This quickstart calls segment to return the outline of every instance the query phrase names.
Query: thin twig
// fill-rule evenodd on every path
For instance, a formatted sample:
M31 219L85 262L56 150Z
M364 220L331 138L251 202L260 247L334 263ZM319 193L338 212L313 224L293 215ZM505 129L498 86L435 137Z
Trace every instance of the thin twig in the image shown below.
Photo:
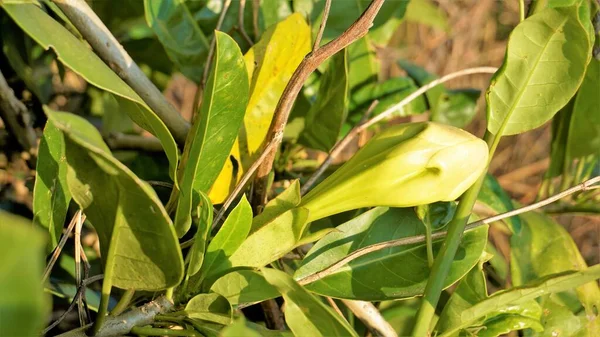
M265 316L265 320L267 328L275 330L285 330L285 323L283 314L277 303L274 299L269 299L259 303L260 304Z
M244 174L239 182L223 204L217 215L216 215L212 225L212 229L214 230L225 213L231 204L245 186L256 170L266 157L270 149L274 148L278 143L274 141L271 141L264 150L259 157Z
M240 0L239 6L238 19L239 30L243 38L247 41L250 46L254 43L253 42L250 38L245 30L244 23L244 15L246 0Z
M74 250L75 268L76 284L78 288L84 288L83 285L81 271L81 232L83 223L82 218L82 213L80 209L76 218L74 242L75 247ZM83 301L82 296L78 296L77 300L78 312L79 321L81 326L85 325L84 310Z
M66 230L62 235L60 240L58 244L55 248L51 257L45 269L42 279L43 285L47 280L51 272L54 265L58 259L66 242L70 234L73 230L77 222L77 218L80 211L77 211L68 226Z
M325 6L323 11L322 18L318 33L317 34L314 43L312 51L314 52L319 49L322 38L325 28L327 20L329 15L331 4L331 0L326 0Z
M70 304L66 311L57 318L58 319L44 329L41 335L44 335L55 327L63 321L67 316L74 308L77 303L77 301L81 296L84 291L86 286L92 283L103 279L103 274L99 275L96 275L89 278L83 280L82 285L78 287L77 291Z
M330 297L326 296L325 298L330 305L339 316L347 322L347 320L346 318L338 306L335 302L335 300Z
M179 145L183 146L190 126L179 113L166 99L162 94L143 72L99 18L84 0L51 0L56 3L77 29L99 55L142 99L166 125Z
M260 0L253 0L252 7L253 30L254 34L254 40L258 40L260 34L259 29L259 25L258 20L259 18Z
M368 117L379 103L379 100L374 100L364 114L360 121L355 128L354 128L343 138L334 146L324 161L319 167L303 185L301 188L301 195L305 195L312 186L329 167L333 162L334 160L343 150L351 141L355 137L360 133L356 131L360 125L365 123Z
M282 95L275 110L268 134L267 139L271 139L276 140L277 146L270 150L266 158L257 170L257 174L254 195L252 200L255 205L264 205L266 202L267 192L267 179L272 167L277 149L281 140L274 137L283 132L293 105L308 76L321 64L330 57L349 45L367 34L374 20L385 0L373 0L362 14L346 31L336 38L305 57L293 74Z
M223 5L217 24L215 28L213 36L211 41L207 58L204 69L203 75L201 81L198 86L195 93L192 108L191 114L193 122L197 113L200 99L204 91L212 63L212 62L216 47L216 31L219 31L223 23L226 14L231 4L231 0L223 0Z
M375 331L383 337L398 337L397 333L391 325L384 319L379 311L372 303L364 301L341 300L354 314L357 317L371 330Z
M33 121L29 112L24 104L14 96L14 92L9 86L3 74L0 71L0 118L3 120L5 127L18 142L23 150L31 154L36 146L36 134L32 126Z
M332 274L348 263L360 257L383 249L425 242L426 238L424 234L400 239L382 242L363 247L351 253L345 257L329 266L313 274L296 281L301 285L305 285L316 281ZM598 188L600 186L591 186L600 182L600 176L598 176L566 190L556 195L528 206L476 221L468 224L465 228L466 231L494 222L498 221L530 211L540 208L567 196L577 192ZM441 231L432 234L432 239L438 239L447 236L447 231Z

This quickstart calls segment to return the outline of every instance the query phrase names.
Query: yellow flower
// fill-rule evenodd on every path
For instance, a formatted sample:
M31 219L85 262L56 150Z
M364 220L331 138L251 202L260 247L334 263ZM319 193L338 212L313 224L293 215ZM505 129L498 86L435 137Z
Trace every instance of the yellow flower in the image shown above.
M409 207L441 201L451 201L456 199L472 185L487 167L488 155L488 147L484 141L463 130L451 126L430 122L404 124L391 127L376 135L346 163L304 197L300 206L309 209L309 222L335 214L357 208L378 206Z

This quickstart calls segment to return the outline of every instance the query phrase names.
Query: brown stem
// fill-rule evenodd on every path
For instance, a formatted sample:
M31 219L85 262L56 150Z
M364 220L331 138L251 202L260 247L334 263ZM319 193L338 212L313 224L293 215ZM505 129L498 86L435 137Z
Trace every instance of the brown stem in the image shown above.
M281 310L278 305L274 299L271 299L261 302L261 308L263 309L265 316L265 320L267 328L275 330L285 330L285 323L282 311Z
M268 134L267 139L276 139L277 144L273 149L269 151L265 159L258 168L255 186L254 195L252 199L255 205L262 205L266 203L267 191L267 178L272 167L276 152L281 140L277 135L282 134L295 100L309 75L321 64L330 57L355 41L365 36L372 25L374 19L384 2L384 0L373 0L359 18L343 33L335 39L315 51L308 54L300 64L292 76L285 89L277 105L271 125Z
M31 154L32 150L36 147L36 135L32 125L33 121L29 112L24 104L14 96L14 92L9 86L3 74L0 71L0 117L4 123L6 128L9 132L19 143L22 149L23 150Z
M322 38L325 28L327 20L329 15L331 4L331 0L326 0L325 6L323 11L322 18L318 33L317 34L314 43L312 51L314 52L319 49Z
M242 36L250 46L254 43L253 42L248 35L245 29L244 24L244 12L245 8L246 0L240 0L239 6L238 19L239 30Z

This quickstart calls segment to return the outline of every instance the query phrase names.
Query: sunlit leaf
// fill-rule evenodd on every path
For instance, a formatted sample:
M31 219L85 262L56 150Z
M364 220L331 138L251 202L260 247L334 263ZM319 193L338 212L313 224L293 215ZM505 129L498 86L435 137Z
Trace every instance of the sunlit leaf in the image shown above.
M204 93L201 108L187 138L182 158L182 164L178 172L181 176L179 196L174 224L180 237L184 235L189 229L191 224L191 209L194 202L194 194L207 193L213 184L227 160L243 121L248 95L248 78L241 52L234 40L224 33L216 32L216 47L214 63Z
M548 8L522 21L511 34L503 67L498 71L492 80L486 96L487 104L488 131L497 135L508 135L517 134L538 127L547 121L572 98L582 82L587 64L591 57L591 44L587 35L587 29L579 20L577 7L566 7L557 9Z
M279 292L265 280L262 274L256 271L250 270L241 270L228 273L219 279L212 285L211 290L225 297L234 306L239 304L259 302L279 296Z
M191 318L214 322L221 324L229 324L232 320L232 313L231 306L226 298L218 294L212 293L210 294L201 294L197 295L187 302L184 310L187 316Z

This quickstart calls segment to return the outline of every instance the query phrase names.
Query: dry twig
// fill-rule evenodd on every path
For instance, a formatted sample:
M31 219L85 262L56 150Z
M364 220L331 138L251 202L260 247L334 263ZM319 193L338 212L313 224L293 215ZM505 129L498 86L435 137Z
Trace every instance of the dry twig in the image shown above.
M32 149L36 148L36 135L32 125L32 119L29 112L24 104L14 96L14 92L9 86L1 71L0 74L0 117L4 123L6 128L10 133L19 143L23 150L31 153Z
M369 329L377 332L384 337L398 337L398 336L393 327L384 319L379 311L372 303L364 301L341 300Z

